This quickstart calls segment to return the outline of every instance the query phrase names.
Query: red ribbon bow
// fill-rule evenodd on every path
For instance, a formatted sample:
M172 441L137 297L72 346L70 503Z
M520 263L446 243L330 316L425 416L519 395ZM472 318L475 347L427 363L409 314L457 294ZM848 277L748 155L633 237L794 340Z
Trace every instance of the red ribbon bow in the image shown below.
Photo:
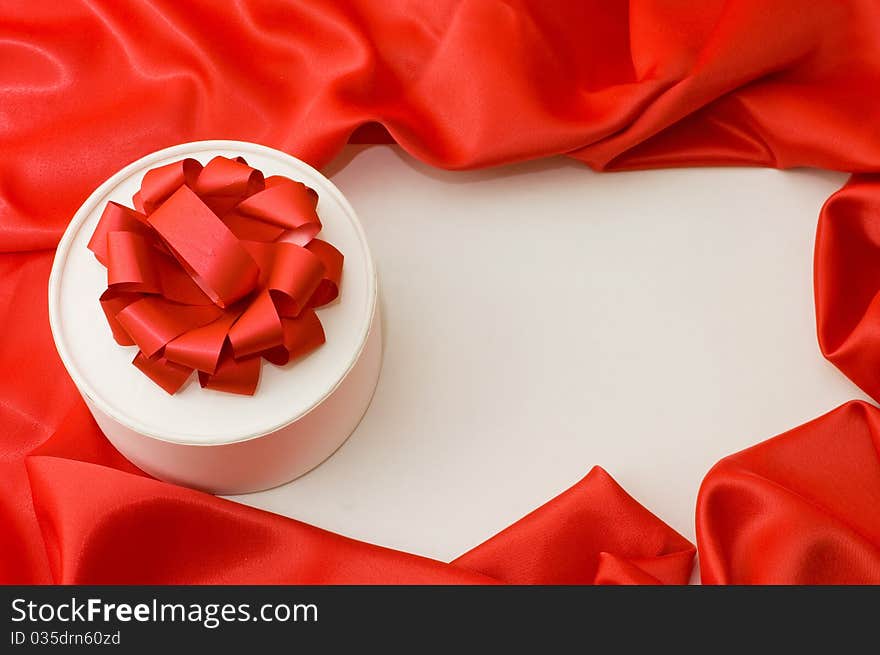
M108 287L99 300L118 344L140 347L133 364L169 393L175 393L196 369L202 387L252 396L259 380L262 357L279 366L310 352L325 342L324 331L314 309L337 298L344 256L330 244L315 238L322 226L316 212L317 194L307 186L282 176L265 177L241 158L214 157L205 167L192 158L149 170L133 199L136 210L111 202L107 205L88 246L108 272Z

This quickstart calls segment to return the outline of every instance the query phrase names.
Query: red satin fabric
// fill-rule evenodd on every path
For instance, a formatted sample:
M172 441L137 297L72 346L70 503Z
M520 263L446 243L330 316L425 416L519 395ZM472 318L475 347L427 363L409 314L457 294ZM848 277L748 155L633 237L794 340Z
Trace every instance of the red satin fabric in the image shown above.
M853 401L796 429L721 460L707 475L699 493L696 524L702 582L706 584L880 584L880 421L880 410L869 404Z
M225 539L219 557L232 573L193 567L161 579L179 582L224 575L226 580L270 579L274 548L297 554L301 525L139 477L98 436L51 346L44 297L52 251L70 217L90 191L123 165L163 146L204 138L244 139L280 148L321 166L348 140L395 140L414 156L438 166L464 168L565 153L599 170L699 164L808 165L852 171L878 171L880 158L875 119L880 113L880 7L872 0L750 0L701 2L570 0L487 2L483 0L294 2L244 0L234 3L149 0L140 3L35 1L0 4L0 141L0 326L0 508L2 581L44 581L100 578L90 546L103 543L102 562L138 523L160 525L171 537L191 522ZM643 561L660 554L623 549L573 567L571 580L651 577L668 581L660 565ZM620 533L619 544L634 545L658 529L602 512L600 534ZM545 575L543 565L518 555L510 566L519 580L567 579L557 570ZM300 575L349 582L346 568L316 558ZM164 564L138 563L147 569L113 570L108 559L107 579L160 579ZM734 565L740 573L752 570L763 551L752 550ZM370 578L392 581L402 556ZM803 462L792 454L775 465L782 473ZM119 524L99 517L101 501L109 503ZM744 579L749 575L716 575L708 564L709 581ZM541 529L534 542L545 545L560 539ZM262 555L247 561L242 544ZM587 514L578 514L576 535L585 526ZM875 459L852 461L870 471ZM495 571L491 562L480 562L478 570ZM79 493L89 494L89 503L76 504ZM833 327L836 338L853 326ZM758 504L772 515L776 504ZM596 553L590 536L584 550ZM680 574L680 556L670 568ZM506 548L523 543L505 538Z
M135 209L108 202L87 246L107 269L108 287L99 299L116 342L123 346L139 346L133 364L169 394L175 394L197 370L202 387L253 396L260 378L261 358L282 365L317 348L326 341L322 326L313 309L334 301L338 295L344 256L330 244L314 238L322 228L317 212L317 192L282 175L268 178L241 159L217 156L204 166L194 159L184 159L147 171L134 198Z
M26 469L44 549L39 553L41 581L83 584L139 583L236 584L418 584L651 583L684 584L689 579L695 548L635 501L600 468L594 468L584 480L521 521L450 564L424 558L349 539L303 523L148 478L121 458L93 425L88 432L66 427L27 458ZM29 579L25 571L0 569L0 580ZM31 553L16 552L15 543L10 553L0 547L0 564ZM90 423L84 409L69 424ZM88 455L88 462L70 458L74 452Z
M819 344L824 355L852 380L875 399L880 399L880 295L880 186L880 176L855 175L845 187L830 197L821 211L817 233L814 266L816 311Z
M70 216L89 191L126 163L160 148L196 139L231 138L263 143L292 153L316 165L324 165L353 134L371 139L383 131L416 157L439 166L464 169L566 152L596 168L611 169L701 164L808 165L852 171L878 170L880 145L872 126L880 112L880 49L878 8L873 0L775 0L705 0L701 2L574 0L488 2L484 0L388 1L243 1L236 4L155 0L135 3L37 1L5 4L0 25L0 86L3 90L1 179L4 217L0 230L0 250L52 248Z

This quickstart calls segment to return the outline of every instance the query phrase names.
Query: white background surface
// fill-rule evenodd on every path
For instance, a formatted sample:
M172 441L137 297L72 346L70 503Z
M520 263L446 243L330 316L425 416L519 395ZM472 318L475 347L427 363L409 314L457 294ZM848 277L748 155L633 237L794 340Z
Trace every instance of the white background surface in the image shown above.
M812 294L812 253L817 214L825 198L845 182L845 175L811 170L691 169L595 174L576 162L560 158L476 172L444 172L419 163L394 147L349 147L327 172L350 200L365 227L379 271L385 330L384 367L372 406L356 432L337 454L313 472L283 487L234 499L359 539L444 560L456 557L578 481L595 463L605 467L638 501L694 541L694 506L701 478L718 459L793 427L862 394L821 356L816 343Z

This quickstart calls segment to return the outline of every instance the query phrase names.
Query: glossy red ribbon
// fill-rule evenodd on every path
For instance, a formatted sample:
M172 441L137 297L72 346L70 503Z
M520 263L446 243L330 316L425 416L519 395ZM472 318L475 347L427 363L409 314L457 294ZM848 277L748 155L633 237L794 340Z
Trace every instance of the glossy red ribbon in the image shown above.
M326 341L323 329L314 309L337 298L344 256L328 243L315 238L322 227L316 211L318 196L309 186L282 176L265 177L241 158L216 157L204 166L190 158L149 170L133 199L135 210L110 201L107 205L88 246L107 269L108 287L99 299L115 339L119 345L140 347L133 364L171 395L181 388L195 369L202 387L251 396L256 391L263 358L279 366L311 352Z

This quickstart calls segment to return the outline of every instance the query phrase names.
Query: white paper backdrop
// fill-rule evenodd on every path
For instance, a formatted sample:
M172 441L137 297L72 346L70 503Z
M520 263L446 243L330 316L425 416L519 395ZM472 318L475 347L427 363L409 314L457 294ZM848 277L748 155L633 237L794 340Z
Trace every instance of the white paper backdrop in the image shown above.
M473 172L442 172L415 161L395 147L350 147L327 171L361 216L378 266L385 325L384 368L372 407L346 446L317 470L283 487L234 499L359 539L444 560L452 559L575 483L595 464L601 464L639 501L692 541L695 497L704 474L719 458L782 432L862 394L821 356L816 342L812 296L812 251L817 214L826 197L844 183L846 175L812 170L692 169L600 174L562 158Z

